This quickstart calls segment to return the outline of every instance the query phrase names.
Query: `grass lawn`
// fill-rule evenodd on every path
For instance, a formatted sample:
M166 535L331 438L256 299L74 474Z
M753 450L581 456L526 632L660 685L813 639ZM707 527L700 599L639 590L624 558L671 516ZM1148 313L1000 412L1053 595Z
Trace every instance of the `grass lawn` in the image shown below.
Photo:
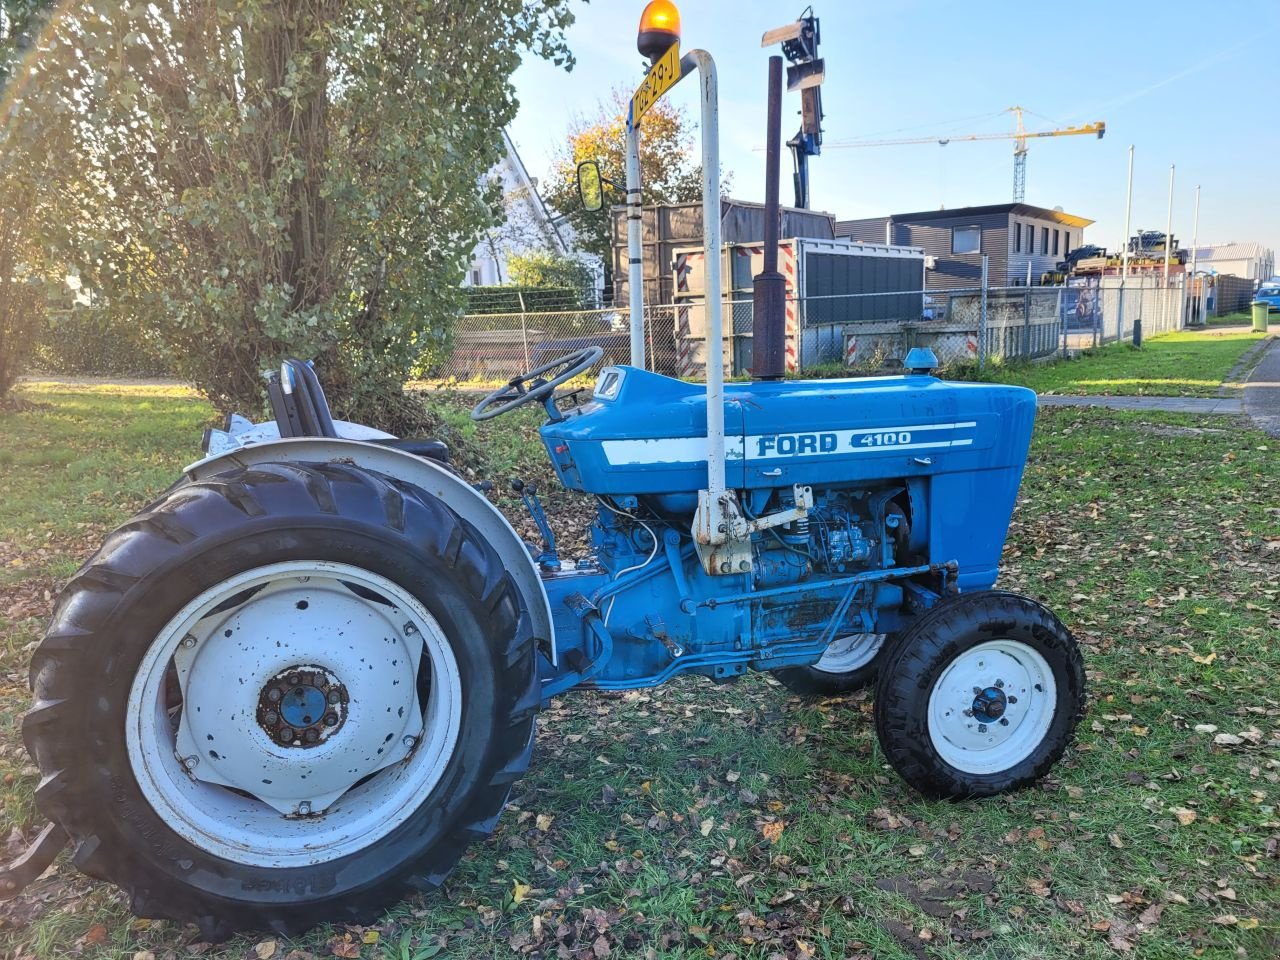
M995 373L993 379L1023 385L1042 393L1089 395L1214 397L1243 353L1264 335L1247 332L1219 334L1205 332L1179 331L1146 340L1140 350L1129 344L1114 344L1087 351L1078 358L1032 365L1020 364Z
M542 716L533 769L516 787L496 837L471 849L442 891L405 900L370 929L320 929L292 943L268 935L204 945L191 927L132 919L116 890L78 875L67 863L0 908L0 955L8 957L167 960L196 956L276 960L337 956L384 960L443 958L927 958L1274 958L1280 955L1280 679L1280 509L1262 484L1276 479L1277 442L1224 421L1075 409L1041 410L1001 584L1048 601L1084 643L1092 703L1075 747L1049 780L1014 796L957 805L924 801L895 778L877 751L866 695L805 703L764 675L725 688L691 677L649 692L565 694ZM184 392L34 387L21 392L38 406L0 418L0 815L12 849L35 829L30 798L37 778L17 735L27 698L25 664L59 585L108 529L166 486L197 452L210 409ZM490 471L496 480L518 471L552 489L530 416L505 417L475 432L494 451ZM581 501L555 493L547 511L561 530L581 521ZM467 430L463 401L440 397L450 423ZM1104 363L1106 353L1062 368ZM1191 380L1214 378L1199 366Z

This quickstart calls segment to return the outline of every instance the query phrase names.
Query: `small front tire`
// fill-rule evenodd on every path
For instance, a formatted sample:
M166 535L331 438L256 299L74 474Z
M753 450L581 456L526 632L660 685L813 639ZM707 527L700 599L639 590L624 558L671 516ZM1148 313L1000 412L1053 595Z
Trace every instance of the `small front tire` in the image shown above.
M794 693L809 697L838 696L855 692L867 686L875 679L880 660L887 645L887 634L853 634L833 641L818 661L808 666L785 668L774 672L778 679Z
M988 796L1018 789L1042 777L1065 752L1084 709L1085 675L1079 647L1067 628L1042 604L1009 592L992 591L965 595L928 611L902 635L883 656L875 703L875 727L883 753L902 778L924 795L954 799Z

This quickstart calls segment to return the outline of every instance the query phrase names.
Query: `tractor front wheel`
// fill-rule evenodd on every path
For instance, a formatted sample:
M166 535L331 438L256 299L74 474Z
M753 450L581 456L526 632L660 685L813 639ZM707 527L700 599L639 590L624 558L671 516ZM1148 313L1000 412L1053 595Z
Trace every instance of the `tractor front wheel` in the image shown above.
M804 696L837 696L857 691L869 685L875 678L881 654L886 645L886 634L863 634L845 636L832 641L819 660L808 666L784 668L774 672L778 679L794 693Z
M66 587L31 669L35 701L23 724L27 745L43 773L37 804L72 837L76 867L125 888L135 913L197 923L208 940L245 928L295 932L322 922L368 922L407 889L437 886L472 839L490 832L513 783L528 765L540 692L529 620L500 557L448 506L416 487L350 465L278 463L239 470L177 487L115 532Z
M1066 750L1083 710L1085 681L1083 662L1076 640L1051 611L1031 599L1007 592L991 591L959 596L926 612L891 645L882 660L875 700L875 723L881 749L895 770L912 786L926 795L954 799L987 796L1024 787L1044 775Z

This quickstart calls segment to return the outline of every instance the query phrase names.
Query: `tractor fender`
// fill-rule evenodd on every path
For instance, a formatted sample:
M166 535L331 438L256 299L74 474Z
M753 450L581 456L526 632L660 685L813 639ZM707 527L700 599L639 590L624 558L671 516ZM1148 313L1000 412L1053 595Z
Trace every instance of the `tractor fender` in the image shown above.
M339 462L354 465L394 477L414 485L436 497L474 526L502 558L516 585L533 624L534 636L550 643L552 664L557 661L550 605L536 566L525 545L503 515L486 497L446 468L423 458L395 449L357 440L311 437L298 437L248 445L199 460L184 469L184 474L193 480L204 480L231 469L246 468L269 462Z

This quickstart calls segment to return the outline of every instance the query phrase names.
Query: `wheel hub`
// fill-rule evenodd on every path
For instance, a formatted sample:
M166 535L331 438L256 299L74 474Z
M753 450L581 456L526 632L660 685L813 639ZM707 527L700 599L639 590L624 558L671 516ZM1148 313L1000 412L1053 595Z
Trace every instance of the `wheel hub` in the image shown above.
M273 741L283 747L311 748L321 744L339 732L346 720L350 696L345 686L326 670L315 666L301 666L279 672L264 685L258 698L257 721Z
M991 723L1001 718L1005 714L1008 702L1006 695L1002 690L994 686L990 686L980 691L974 698L971 708L973 717L982 723Z

